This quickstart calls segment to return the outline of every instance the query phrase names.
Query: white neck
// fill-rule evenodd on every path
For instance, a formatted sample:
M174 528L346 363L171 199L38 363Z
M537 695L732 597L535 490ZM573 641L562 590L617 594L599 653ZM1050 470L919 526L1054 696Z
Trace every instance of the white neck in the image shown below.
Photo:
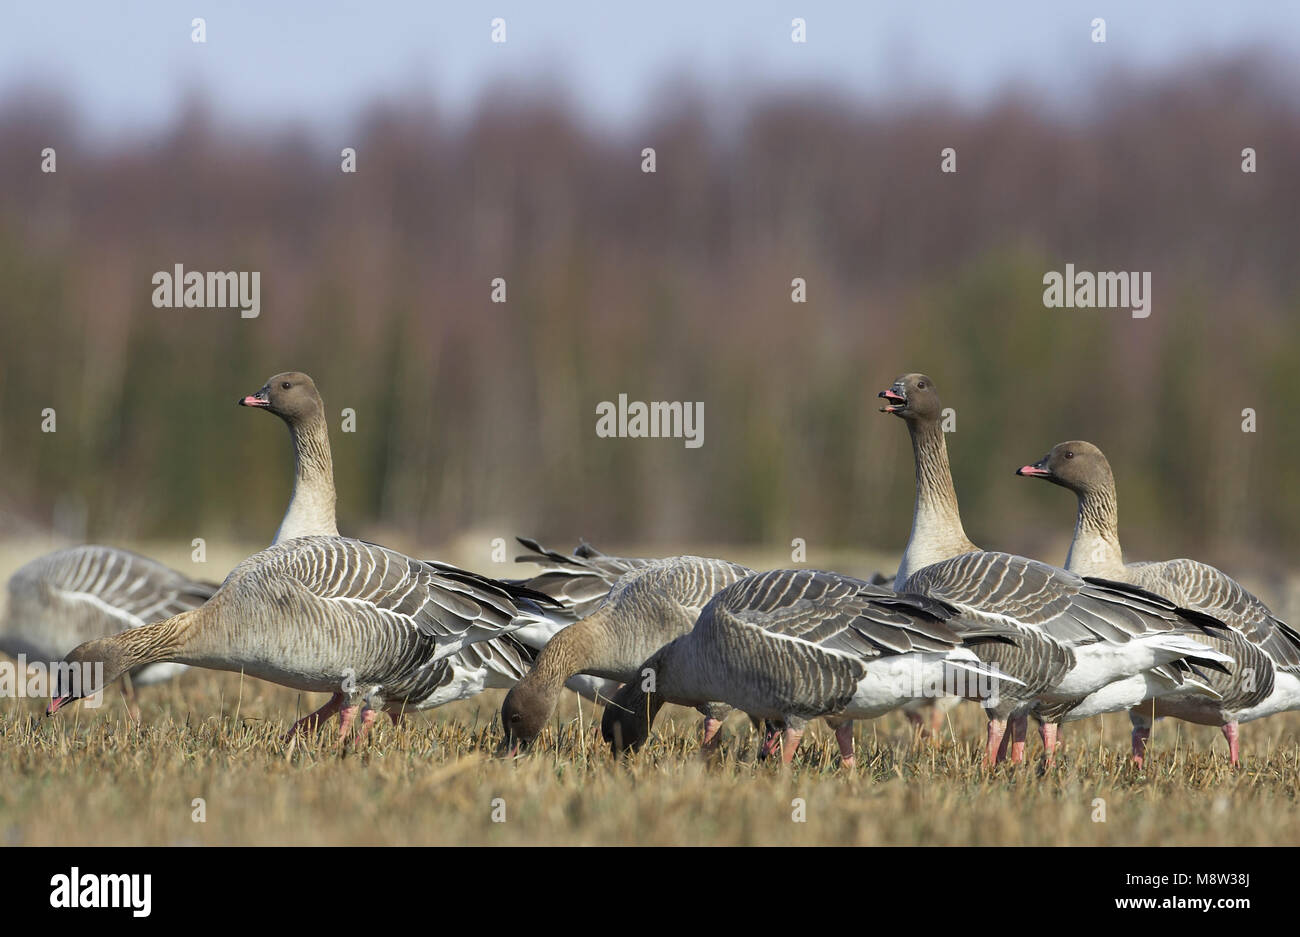
M327 427L322 417L318 416L303 425L289 424L295 455L295 481L289 505L272 544L304 536L339 536L336 523L336 497Z
M899 587L915 572L925 567L978 549L966 536L961 522L957 500L951 476L944 434L937 422L909 422L908 426L913 445L916 485L913 521L910 534L895 580Z
M1112 483L1108 490L1088 489L1078 492L1078 511L1075 530L1066 561L1066 569L1075 574L1122 580L1127 572L1124 565L1118 535L1117 501Z

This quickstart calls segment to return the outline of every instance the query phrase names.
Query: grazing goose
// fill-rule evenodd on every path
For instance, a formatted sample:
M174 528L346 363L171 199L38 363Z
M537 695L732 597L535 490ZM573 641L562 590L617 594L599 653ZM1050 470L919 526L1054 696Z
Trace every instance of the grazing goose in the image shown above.
M916 491L912 528L896 579L896 589L934 597L956 606L964 615L1008 621L1020 629L1022 640L1014 645L989 645L975 649L981 658L1024 684L1007 689L995 706L986 707L989 717L986 759L995 764L1004 753L1007 719L1012 721L1011 760L1023 758L1025 724L1034 707L1079 701L1116 680L1187 657L1210 669L1231 663L1231 657L1197 639L1227 629L1212 617L1182 609L1158 596L1132 586L1081 577L1018 555L980 550L967 537L962 526L941 425L942 407L932 379L922 374L906 374L878 395L887 401L881 411L899 416L907 425L913 445ZM1054 733L1043 732L1045 749L1053 744Z
M299 537L271 546L240 563L206 604L160 622L80 645L65 657L72 665L102 662L106 681L145 664L169 661L238 672L304 691L337 693L343 697L341 716L345 735L360 706L363 733L379 709L391 713L437 706L463 696L451 657L466 650L494 657L509 647L488 642L542 617L550 598L440 563L420 561L381 546L339 537ZM50 715L87 692L62 685L49 706ZM523 661L512 661L522 674Z
M54 662L83 641L139 627L200 606L218 589L215 584L193 580L153 560L127 550L99 545L88 545L59 550L34 559L13 573L8 582L7 612L0 624L0 651L16 658L22 653L29 661ZM139 719L133 685L159 684L187 668L179 664L154 664L123 675L123 692L132 718Z
M1300 707L1300 634L1278 619L1264 603L1219 569L1190 559L1178 559L1161 562L1124 563L1118 533L1118 507L1113 472L1103 452L1091 443L1076 440L1060 443L1036 463L1019 468L1017 475L1044 479L1074 492L1077 497L1077 524L1065 565L1073 573L1132 583L1227 622L1233 632L1220 649L1236 655L1239 665L1231 675L1207 674L1213 694L1187 689L1132 709L1134 761L1142 765L1153 716L1172 716L1195 723L1219 726L1228 742L1231 764L1239 763L1239 723Z
M266 410L281 418L289 428L295 459L295 478L290 502L272 545L306 536L339 537L336 521L336 498L329 436L323 401L311 377L301 372L285 372L272 376L258 392L240 397L239 405ZM469 698L486 689L511 687L526 671L533 652L524 635L505 635L456 651L447 663L450 675L441 697L445 701ZM285 737L313 728L340 711L346 696L334 686L331 698L319 709L296 721ZM546 621L538 624L527 623L522 630L535 641L543 643L550 632L562 624ZM395 721L401 716L390 711ZM362 722L363 734L369 725ZM561 623L566 619L556 614Z
M790 763L808 720L824 715L838 721L875 717L895 709L914 697L962 688L960 695L983 698L1003 683L964 644L1018 639L1015 627L989 619L977 623L958 615L952 605L915 595L901 595L866 582L830 572L800 569L752 574L723 589L708 602L693 629L653 654L637 670L653 673L653 687L647 690L640 679L624 685L604 711L601 734L616 748L636 748L645 741L656 714L665 702L693 705L715 699L784 727L782 761ZM851 759L851 735L847 751L843 734L837 729L842 755Z
M636 680L639 665L668 642L690 631L707 601L722 588L752 573L749 569L727 561L693 556L681 556L654 561L645 561L618 579L603 601L591 614L555 635L536 658L532 670L509 691L502 705L502 725L512 752L533 742L553 712L564 681L580 671L622 683ZM699 707L705 716L702 747L707 751L715 744L724 713L710 700L702 700Z

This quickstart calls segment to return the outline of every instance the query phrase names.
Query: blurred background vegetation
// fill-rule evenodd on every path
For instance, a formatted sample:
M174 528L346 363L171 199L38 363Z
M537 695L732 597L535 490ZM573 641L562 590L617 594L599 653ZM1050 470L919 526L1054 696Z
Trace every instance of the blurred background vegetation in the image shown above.
M1292 71L1263 57L1245 57L1109 79L1081 90L1072 115L1045 107L1023 86L975 108L906 100L880 108L822 93L765 94L739 107L677 85L644 120L619 130L592 126L552 92L487 94L467 118L450 118L422 98L376 98L348 140L322 140L294 125L269 133L220 120L196 97L171 127L101 142L88 138L70 102L28 90L0 101L0 534L49 530L102 542L197 536L264 542L277 525L292 478L287 434L277 420L234 406L277 370L302 369L315 376L330 414L344 531L437 541L471 531L644 544L751 544L784 551L799 536L810 548L900 550L912 508L911 456L903 426L878 412L875 394L902 371L927 370L958 417L950 448L968 533L980 544L1049 556L1069 534L1074 512L1066 493L1011 474L1064 438L1090 438L1108 451L1119 480L1124 541L1135 558L1190 554L1230 566L1288 567L1300 522L1300 441L1294 417L1297 402L1300 110ZM262 316L243 321L235 309L153 309L151 275L180 263L188 270L260 270ZM1043 308L1042 276L1069 263L1081 270L1151 271L1152 313ZM704 441L597 438L595 406L623 392L631 399L703 401ZM356 146L359 172L339 172L340 147ZM42 147L57 147L58 173L40 173ZM958 173L939 172L942 148L958 151ZM640 172L642 146L657 149L657 173ZM492 278L508 280L508 303L490 302ZM791 278L807 279L807 304L791 303ZM1242 148L1258 151L1258 173L1241 172ZM339 432L342 408L356 409L356 433ZM1257 410L1258 433L1241 432L1244 407ZM56 408L58 432L40 432L45 407Z

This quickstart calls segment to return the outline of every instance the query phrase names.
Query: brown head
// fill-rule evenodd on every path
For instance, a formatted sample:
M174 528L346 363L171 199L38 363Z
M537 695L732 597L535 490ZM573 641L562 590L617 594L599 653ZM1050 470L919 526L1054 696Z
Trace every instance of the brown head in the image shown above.
M646 741L656 716L666 701L662 695L644 690L647 670L653 671L656 681L664 676L665 656L664 651L659 651L638 668L638 676L618 690L604 708L601 725L602 737L616 753L626 750L636 751Z
M897 415L910 423L938 421L942 416L942 406L933 380L925 374L917 373L909 373L900 377L886 390L880 392L878 396L886 401L886 405L880 408L881 412Z
M1099 448L1087 441L1075 440L1058 444L1046 455L1034 464L1022 466L1015 474L1027 477L1040 478L1069 489L1078 495L1093 491L1103 492L1114 488L1113 475L1107 459Z
M94 695L135 665L128 660L129 653L120 642L111 637L85 642L67 654L59 667L51 676L51 701L45 714L53 715L68 704Z
M502 703L501 718L504 733L503 752L512 755L517 754L521 747L525 748L534 742L554 711L559 695L559 688L546 685L542 680L530 679L535 674L535 670L510 689Z
M262 388L255 393L244 396L237 401L239 405L264 409L277 415L291 425L305 423L318 416L323 416L324 407L321 398L311 377L305 373L292 371L277 374L270 378Z

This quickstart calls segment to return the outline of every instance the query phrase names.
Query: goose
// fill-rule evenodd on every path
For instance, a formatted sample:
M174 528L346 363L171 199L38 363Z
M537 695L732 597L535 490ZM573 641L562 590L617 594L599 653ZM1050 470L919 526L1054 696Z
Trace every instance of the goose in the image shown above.
M12 574L7 583L7 609L0 623L0 652L34 661L56 662L74 647L86 640L140 627L202 605L216 590L216 584L191 579L160 563L128 550L102 545L85 545L53 551L28 562ZM172 678L187 668L180 664L162 663L136 669L123 676L123 694L132 719L140 719L133 687L156 684Z
M264 410L277 416L288 426L294 454L295 474L290 502L271 545L276 545L306 536L339 538L336 519L336 497L331 450L323 400L312 378L303 372L292 371L275 374L257 391L237 399L238 405ZM533 655L555 629L573 619L557 611L549 618L524 623L515 635L504 635L455 651L447 663L450 675L439 698L444 702L469 698L486 689L511 687L526 671ZM286 739L301 731L311 730L341 710L346 694L334 686L331 698L319 709L296 721L286 735ZM344 724L341 735L346 736L349 726ZM396 722L401 712L390 712ZM369 724L362 722L361 731L366 732ZM514 583L527 589L527 583Z
M984 641L1019 640L1016 628L990 618L977 622L958 615L952 605L917 595L904 595L846 576L821 570L787 569L749 575L719 591L705 606L693 628L651 655L637 670L654 676L652 686L642 679L627 683L604 710L601 735L616 749L635 749L644 743L658 711L666 701L689 706L716 699L782 727L782 761L790 763L809 719L828 716L835 722L842 755L846 755L843 729L851 719L876 717L938 688L952 692L960 681L971 698L987 695L989 681L1002 682L966 645ZM954 681L954 670L979 679Z
M380 546L349 538L306 536L274 544L240 563L206 603L159 622L79 645L64 658L71 666L102 663L105 682L147 663L172 662L238 672L303 691L335 693L343 697L339 712L345 735L360 708L362 735L380 709L392 714L438 706L461 696L452 659L470 649L487 660L510 649L490 641L544 617L550 598L441 563L421 561ZM64 672L47 712L52 715L89 693Z
M945 435L941 428L942 406L932 378L913 372L902 376L878 395L886 401L881 411L903 418L912 440L916 491L912 527L896 577L896 588L945 601L967 615L1012 623L1023 639L1015 644L989 645L976 649L981 659L1020 681L986 709L989 719L985 759L995 765L1005 754L1007 722L1011 720L1011 758L1014 763L1023 759L1025 723L1035 708L1079 701L1115 681L1183 659L1210 669L1222 669L1233 662L1230 656L1198 639L1228 630L1212 616L1181 608L1160 596L1130 585L1083 577L1021 556L979 549L964 533L950 471ZM1044 725L1044 749L1054 744Z
M716 592L754 571L724 560L694 556L680 556L645 562L623 574L592 613L557 633L541 651L529 672L507 693L500 712L510 754L533 742L554 711L562 685L575 673L590 673L623 684L638 679L638 666L666 643L690 631L704 606ZM701 700L698 706L705 717L702 748L708 752L716 743L724 712L713 700Z
M1231 765L1239 764L1239 723L1300 707L1300 634L1275 616L1266 604L1221 570L1195 560L1177 559L1159 562L1124 563L1118 532L1118 506L1113 472L1102 450L1088 441L1074 440L1058 444L1040 460L1016 470L1018 475L1045 480L1074 492L1077 497L1076 527L1064 568L1077 574L1130 583L1167 596L1182 605L1215 616L1229 625L1233 634L1221 641L1238 659L1239 665L1232 675L1208 674L1213 694L1190 688L1131 710L1133 760L1142 766L1153 717L1172 716L1191 722L1219 726L1228 743Z

